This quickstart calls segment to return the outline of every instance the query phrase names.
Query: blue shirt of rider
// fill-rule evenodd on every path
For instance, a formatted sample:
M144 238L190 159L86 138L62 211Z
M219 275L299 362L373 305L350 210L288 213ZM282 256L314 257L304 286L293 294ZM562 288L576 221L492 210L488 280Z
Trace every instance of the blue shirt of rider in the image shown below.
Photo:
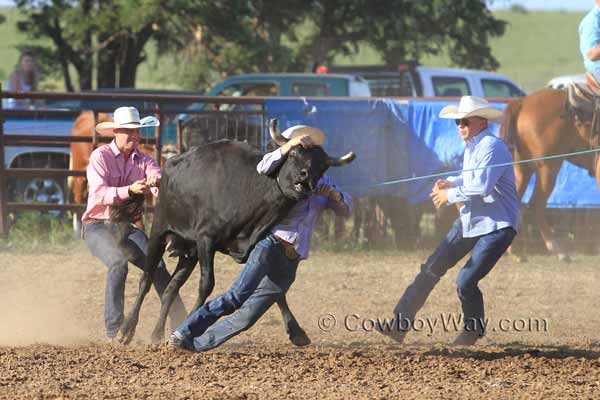
M600 43L600 7L596 6L587 14L586 14L580 23L579 27L580 45L580 50L582 54L586 70L593 75L596 80L600 83L600 60L596 61L592 61L587 57L587 53L598 44Z

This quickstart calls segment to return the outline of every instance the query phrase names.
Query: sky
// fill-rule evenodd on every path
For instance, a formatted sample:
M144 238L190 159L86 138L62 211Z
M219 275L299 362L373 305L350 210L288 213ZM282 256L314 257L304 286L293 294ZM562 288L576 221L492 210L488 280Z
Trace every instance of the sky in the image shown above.
M500 9L509 7L513 4L520 4L531 10L557 10L582 11L591 9L594 4L594 0L493 0L490 9ZM15 1L9 0L0 0L0 7L13 6Z
M494 0L491 2L488 0L488 3L491 3L490 9L498 9L507 8L514 4L520 4L531 10L557 10L580 11L590 10L594 5L594 0Z

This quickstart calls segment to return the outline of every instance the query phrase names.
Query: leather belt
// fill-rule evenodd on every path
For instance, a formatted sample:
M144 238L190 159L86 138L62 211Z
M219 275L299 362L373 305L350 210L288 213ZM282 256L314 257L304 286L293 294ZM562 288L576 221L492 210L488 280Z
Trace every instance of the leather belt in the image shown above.
M282 247L283 251L287 258L291 260L295 260L299 258L300 257L298 253L297 253L293 244L286 241L278 237L276 237L276 238Z
M89 218L83 223L86 224L111 224L112 222L108 219L101 219Z

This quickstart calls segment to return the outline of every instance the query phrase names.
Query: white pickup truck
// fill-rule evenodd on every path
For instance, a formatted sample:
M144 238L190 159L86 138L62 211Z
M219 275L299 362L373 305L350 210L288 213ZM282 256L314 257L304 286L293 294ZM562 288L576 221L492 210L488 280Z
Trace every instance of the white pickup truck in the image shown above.
M333 66L328 68L328 72L335 73L350 73L362 76L369 84L372 96L387 97L459 97L465 95L471 95L483 97L518 97L526 95L525 91L516 83L505 76L498 73L476 70L449 68L438 68L418 66L413 63L400 64L396 69L384 66L374 65Z

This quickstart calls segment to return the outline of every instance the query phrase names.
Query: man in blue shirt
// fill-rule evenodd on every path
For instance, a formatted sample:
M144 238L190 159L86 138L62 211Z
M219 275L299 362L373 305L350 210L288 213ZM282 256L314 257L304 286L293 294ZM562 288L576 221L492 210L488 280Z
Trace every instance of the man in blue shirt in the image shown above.
M436 207L461 203L460 216L455 222L444 240L422 266L414 281L406 290L395 309L395 326L391 329L378 331L401 343L412 324L416 314L424 304L430 292L445 273L472 250L471 256L457 276L457 291L462 305L464 329L453 343L459 345L471 345L484 335L484 306L482 294L477 283L488 274L511 243L516 233L519 217L519 204L515 184L515 177L512 165L484 168L488 166L512 162L512 156L504 142L492 134L488 128L488 121L499 122L502 117L502 112L490 106L485 99L472 96L463 96L458 107L451 105L441 110L440 118L455 119L460 137L466 144L462 173L458 176L438 180L432 190L431 197Z
M596 0L594 8L582 19L579 26L580 48L587 73L586 78L589 85L598 88L600 80L600 0Z

